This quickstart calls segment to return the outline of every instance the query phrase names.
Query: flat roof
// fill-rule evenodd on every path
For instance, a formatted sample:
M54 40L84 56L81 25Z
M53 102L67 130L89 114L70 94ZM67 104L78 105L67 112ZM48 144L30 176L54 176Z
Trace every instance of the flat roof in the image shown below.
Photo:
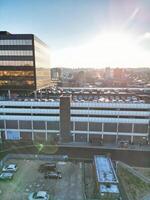
M105 156L94 156L94 159L96 171L97 181L100 183L113 183L118 184L118 180L115 172L113 167L111 159Z
M106 184L101 184L99 187L99 191L102 193L112 193L119 194L119 190L118 185L114 184L110 184L110 186L104 185Z

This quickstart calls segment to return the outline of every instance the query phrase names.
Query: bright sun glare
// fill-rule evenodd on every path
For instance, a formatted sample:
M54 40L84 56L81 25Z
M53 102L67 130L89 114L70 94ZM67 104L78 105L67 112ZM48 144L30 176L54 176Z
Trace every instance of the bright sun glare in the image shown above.
M108 32L110 33L105 32L107 33L103 33L98 37L96 38L94 42L97 47L101 49L105 52L111 52L109 53L114 54L115 52L120 54L120 51L130 51L132 46L133 49L133 43L134 43L132 39L128 34L120 33L116 33L112 32L114 33Z
M59 52L59 57L62 63L66 63L66 66L70 66L74 65L75 67L76 63L80 63L82 67L83 66L88 67L88 65L93 66L104 66L119 67L117 66L126 67L133 67L137 65L138 64L144 65L147 61L147 57L149 57L147 54L139 45L138 37L127 32L123 32L119 31L118 32L112 31L107 31L101 33L94 38L90 40L85 44L79 46L66 49L62 50L64 51Z
M131 35L124 33L108 32L104 32L95 38L88 44L87 45L88 48L86 48L88 52L91 48L92 49L91 54L91 56L99 56L103 60L110 60L112 63L118 61L122 60L129 58L133 51L136 52L137 52L138 48L136 43L134 39L133 39Z

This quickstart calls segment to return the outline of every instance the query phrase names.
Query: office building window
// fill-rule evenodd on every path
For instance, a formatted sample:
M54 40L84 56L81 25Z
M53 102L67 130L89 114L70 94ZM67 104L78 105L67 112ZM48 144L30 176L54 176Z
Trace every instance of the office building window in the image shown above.
M27 51L23 50L0 50L0 56L33 56L33 51L32 51L28 50L30 51L26 50Z
M33 66L33 61L12 61L0 60L0 65L3 66Z
M6 39L8 40L0 40L0 45L32 45L32 40L10 40Z

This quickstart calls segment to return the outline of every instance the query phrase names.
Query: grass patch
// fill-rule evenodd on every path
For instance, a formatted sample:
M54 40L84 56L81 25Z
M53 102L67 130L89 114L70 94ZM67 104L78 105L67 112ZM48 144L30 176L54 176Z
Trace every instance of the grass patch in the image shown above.
M119 165L118 166L118 174L119 176L125 191L127 194L129 199L132 200L142 200L148 193L150 196L150 184L146 183L142 180L134 175L129 171L123 167Z

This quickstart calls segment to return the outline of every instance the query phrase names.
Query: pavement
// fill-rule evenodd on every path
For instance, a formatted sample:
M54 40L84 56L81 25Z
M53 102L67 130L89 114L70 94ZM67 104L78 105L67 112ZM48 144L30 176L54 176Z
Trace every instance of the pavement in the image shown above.
M17 171L14 175L14 179L10 181L1 181L0 184L0 199L9 200L24 200L28 199L28 197L29 193L42 190L43 191L47 191L53 199L58 200L83 200L82 180L82 176L81 163L65 162L60 161L56 163L58 170L61 171L62 177L63 178L58 180L56 179L44 179L44 174L39 172L38 169L40 165L41 164L45 162L38 160L31 160L21 159L23 160L15 159L11 159L6 162L11 163L16 163L18 167Z

